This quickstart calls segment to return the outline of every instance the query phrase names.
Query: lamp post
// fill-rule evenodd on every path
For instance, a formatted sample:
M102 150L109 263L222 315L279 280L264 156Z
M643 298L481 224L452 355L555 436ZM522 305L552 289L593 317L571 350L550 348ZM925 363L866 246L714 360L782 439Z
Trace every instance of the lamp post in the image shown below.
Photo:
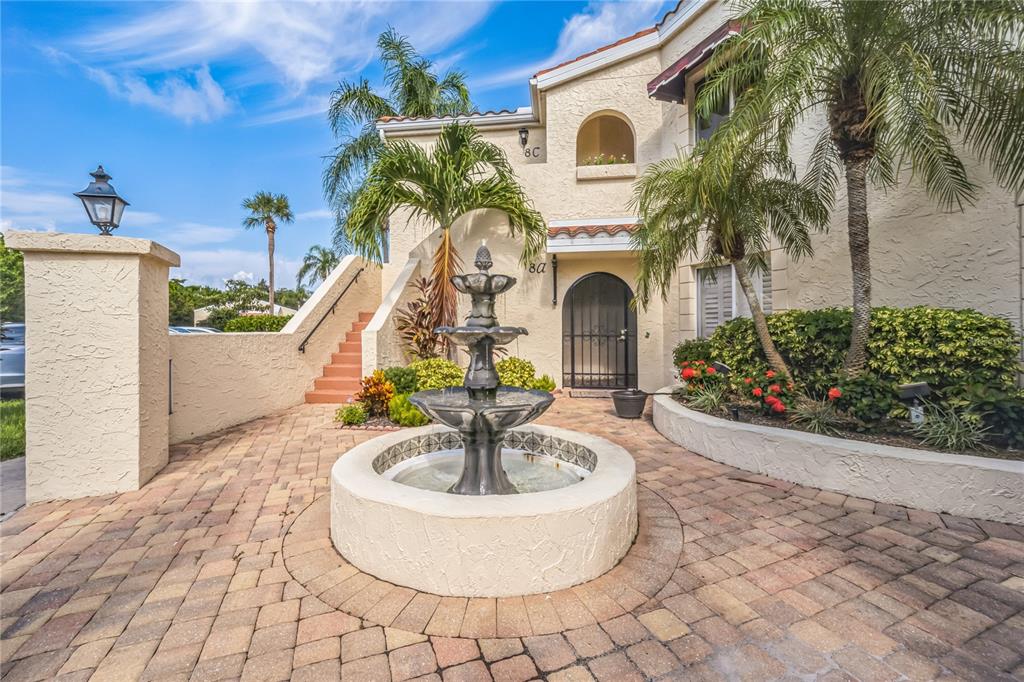
M128 204L126 200L118 195L115 189L108 181L112 178L106 172L101 164L97 169L90 174L94 179L87 188L75 194L82 202L92 223L99 228L101 235L111 236L113 230L118 227L125 208Z

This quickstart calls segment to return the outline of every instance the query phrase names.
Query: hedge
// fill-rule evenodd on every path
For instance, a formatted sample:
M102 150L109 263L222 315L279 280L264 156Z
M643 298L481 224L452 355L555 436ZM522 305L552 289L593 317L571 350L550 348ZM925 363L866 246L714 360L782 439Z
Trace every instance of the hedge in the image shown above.
M277 332L281 330L291 318L291 315L284 316L266 315L256 315L240 316L230 320L223 327L223 332Z
M940 392L946 388L979 385L1009 389L1016 383L1021 339L1009 321L970 310L956 310L920 306L908 308L873 308L868 349L868 371L881 380L896 383L924 381ZM849 341L851 310L847 308L826 308L818 310L790 310L767 316L768 327L777 346L797 380L813 383L822 376L834 376L840 371ZM675 363L692 358L683 355L707 354L707 359L723 362L740 375L754 374L767 368L767 363L749 318L737 318L721 326L704 342L686 342L676 348Z

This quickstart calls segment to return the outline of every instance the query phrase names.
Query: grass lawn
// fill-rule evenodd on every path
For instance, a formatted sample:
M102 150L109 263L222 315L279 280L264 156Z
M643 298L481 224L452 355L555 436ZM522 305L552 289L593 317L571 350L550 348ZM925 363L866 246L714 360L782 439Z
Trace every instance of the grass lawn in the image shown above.
M5 460L23 456L25 452L25 400L7 400L0 402L0 460Z

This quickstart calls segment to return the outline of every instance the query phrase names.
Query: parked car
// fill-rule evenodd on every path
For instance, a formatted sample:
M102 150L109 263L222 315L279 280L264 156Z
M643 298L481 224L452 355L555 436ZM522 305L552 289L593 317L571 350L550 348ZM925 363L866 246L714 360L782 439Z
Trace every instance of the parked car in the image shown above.
M220 330L204 327L169 326L169 333L174 335L183 334L212 334L221 333Z
M25 388L25 325L18 323L6 323L0 326L0 394L6 397L10 396L14 397L23 395Z

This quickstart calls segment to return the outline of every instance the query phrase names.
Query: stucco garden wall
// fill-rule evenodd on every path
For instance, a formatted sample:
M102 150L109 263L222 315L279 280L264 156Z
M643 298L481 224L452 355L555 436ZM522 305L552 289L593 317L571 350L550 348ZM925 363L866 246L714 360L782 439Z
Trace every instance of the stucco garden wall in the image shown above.
M279 333L237 333L177 335L170 337L170 356L172 360L172 412L170 418L170 442L176 443L240 423L301 403L313 382L361 312L374 311L380 300L380 268L348 255ZM365 268L337 306L334 314L328 316L307 345L304 354L297 347L360 268Z
M179 265L178 255L149 240L78 234L8 232L7 246L24 251L26 310L26 497L29 502L107 494L138 489L167 463L168 307L167 284L169 266Z
M409 303L418 297L419 293L411 284L422 275L424 269L419 259L413 258L406 262L405 266L383 296L382 302L361 335L362 375L367 376L376 369L404 365L413 360L402 343L397 326L397 315L404 311Z
M875 501L974 518L1017 524L1024 523L1024 462L959 455L889 446L817 435L803 432L726 420L688 409L666 394L654 398L653 419L657 430L671 441L707 458L746 470L805 486L819 488Z

